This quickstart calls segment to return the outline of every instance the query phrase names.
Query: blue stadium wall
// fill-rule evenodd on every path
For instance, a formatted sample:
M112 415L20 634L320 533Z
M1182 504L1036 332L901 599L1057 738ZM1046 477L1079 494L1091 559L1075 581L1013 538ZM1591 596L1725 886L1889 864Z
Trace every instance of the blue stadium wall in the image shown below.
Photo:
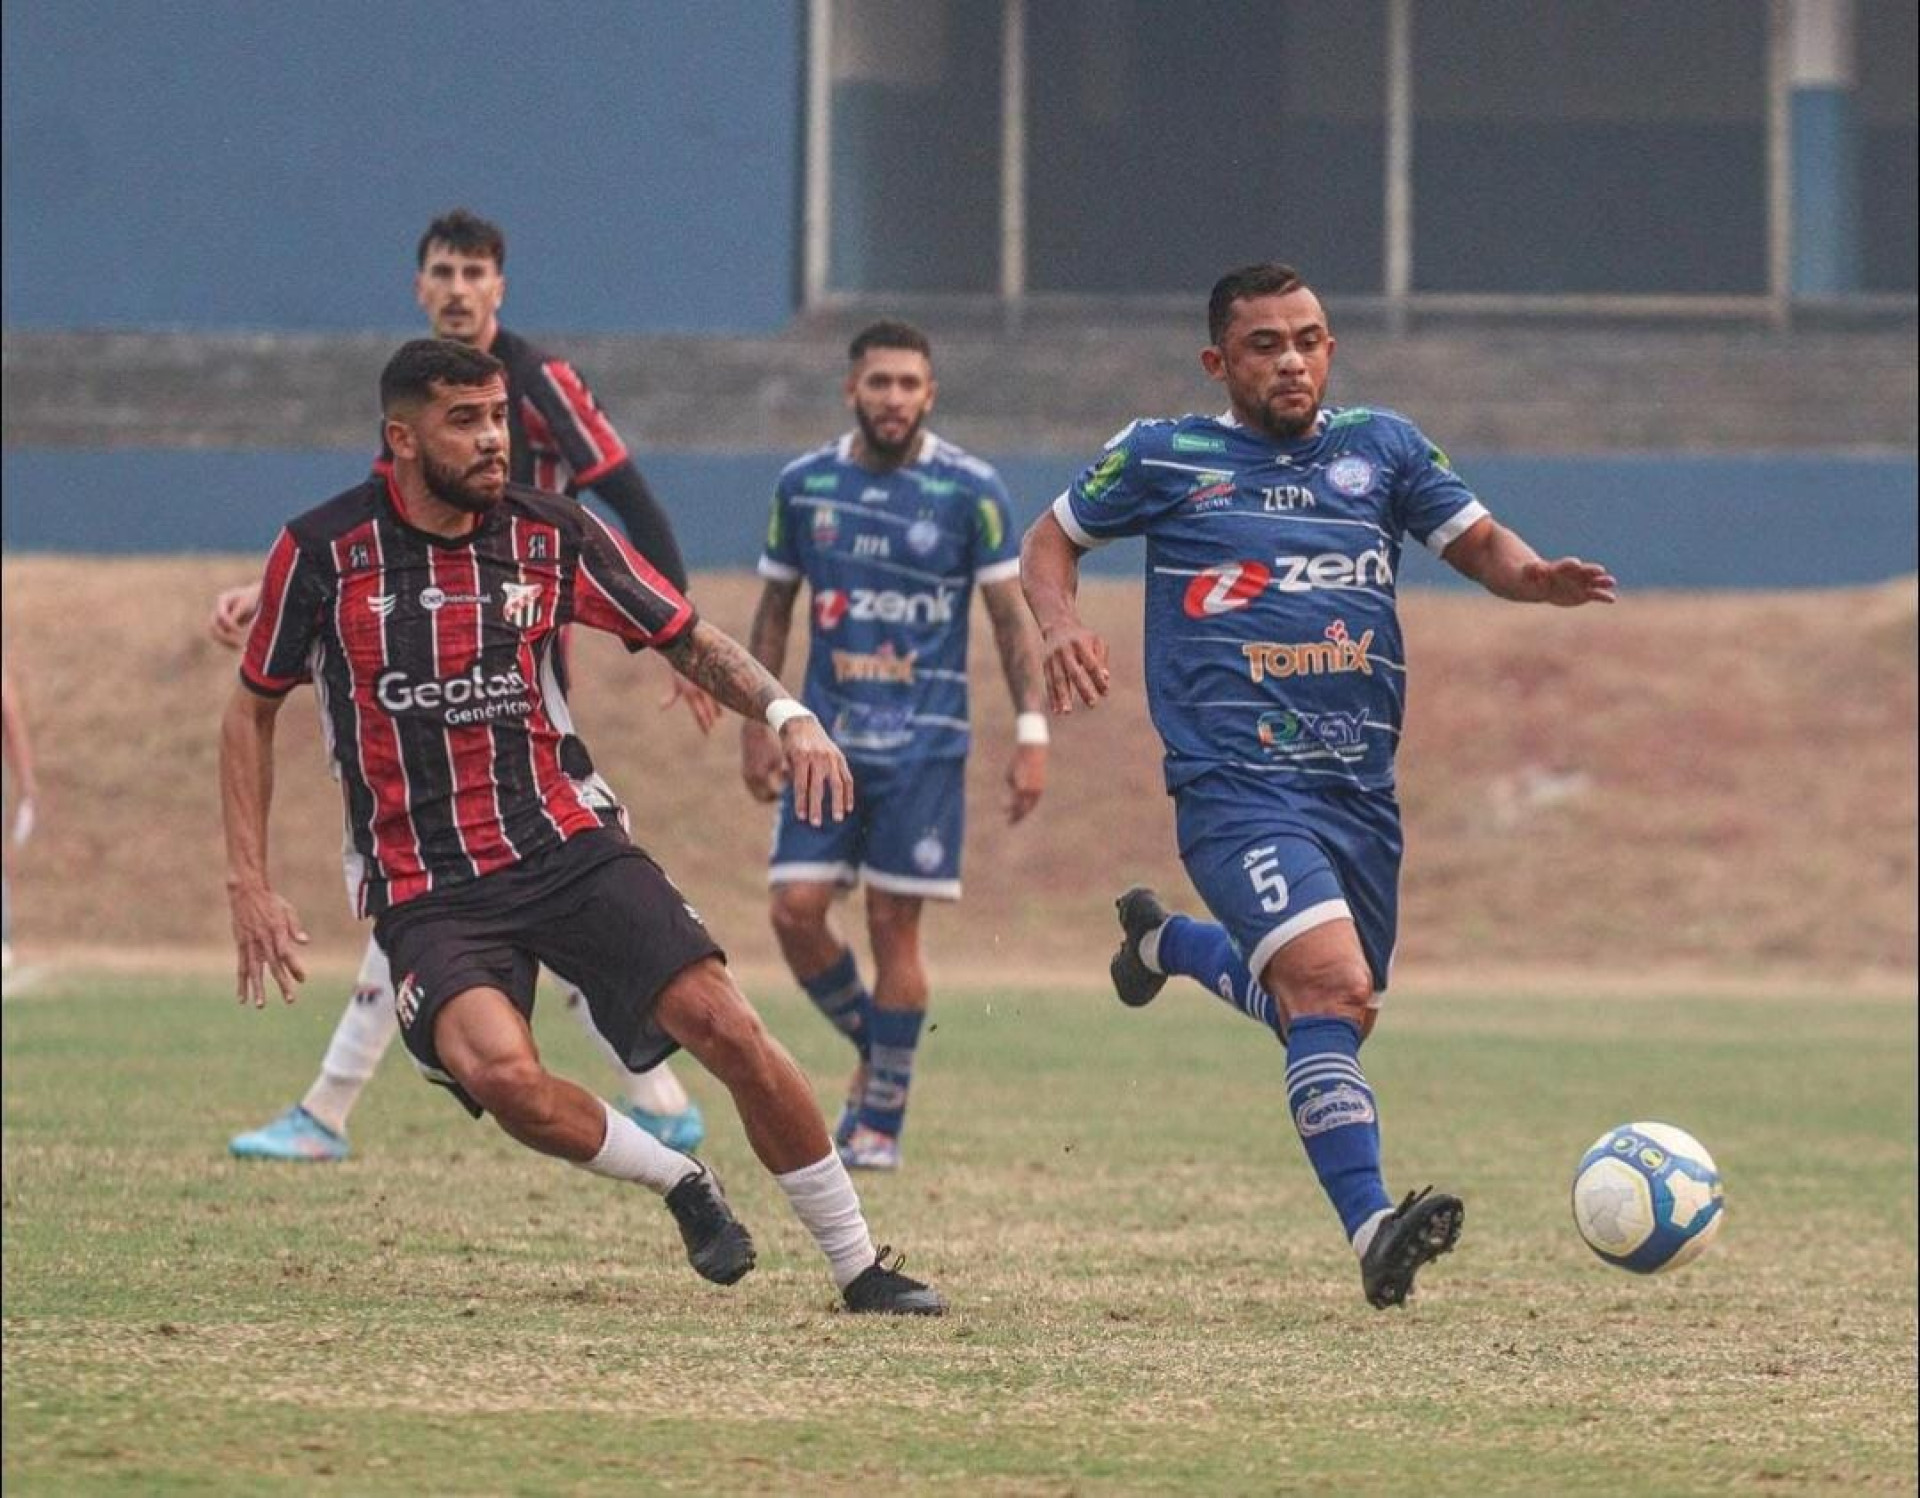
M552 330L758 332L783 325L793 313L803 7L799 0L351 0L9 0L0 10L4 88L4 316L8 328L410 329L416 320L405 259L395 260L436 212L463 202L507 227L514 323Z
M1629 587L1782 588L1868 583L1916 571L1916 464L1912 457L1813 455L1571 457L1455 453L1459 469L1502 517L1545 548L1605 560ZM8 552L264 552L282 520L358 481L366 459L350 452L99 451L19 449L0 454L0 487L8 498L0 524ZM668 505L689 564L702 570L751 567L758 551L773 479L789 454L642 453L643 468ZM991 454L1009 483L1022 525L1038 513L1073 475L1079 458L1060 454ZM1412 545L1403 576L1410 585L1459 585L1455 575ZM1123 543L1097 552L1090 570L1109 575L1139 573L1140 548Z

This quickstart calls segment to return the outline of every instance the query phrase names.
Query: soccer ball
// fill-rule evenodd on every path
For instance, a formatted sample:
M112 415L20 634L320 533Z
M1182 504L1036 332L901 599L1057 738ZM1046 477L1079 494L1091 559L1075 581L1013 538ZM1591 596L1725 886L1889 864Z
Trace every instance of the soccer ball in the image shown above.
M1641 1274L1661 1273L1685 1265L1703 1253L1719 1232L1725 1215L1721 1179L1712 1157L1694 1137L1675 1126L1655 1122L1632 1122L1607 1131L1586 1151L1575 1173L1572 1189L1573 1217L1584 1241L1607 1263Z

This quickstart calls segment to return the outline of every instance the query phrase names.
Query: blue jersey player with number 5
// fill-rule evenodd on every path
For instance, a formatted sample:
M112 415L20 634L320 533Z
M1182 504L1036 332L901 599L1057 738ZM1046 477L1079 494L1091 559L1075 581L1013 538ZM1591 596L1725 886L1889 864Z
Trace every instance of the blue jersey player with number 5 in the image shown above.
M1213 287L1203 368L1229 395L1223 415L1132 423L1028 531L1023 544L1023 588L1042 630L1047 693L1055 713L1097 704L1110 690L1106 642L1080 620L1075 604L1079 560L1089 549L1128 535L1146 538L1145 669L1151 715L1162 740L1182 862L1218 924L1169 914L1151 889L1131 889L1117 901L1124 938L1111 970L1121 1000L1141 1006L1175 973L1192 977L1274 1031L1285 1043L1288 1112L1359 1260L1366 1299L1377 1308L1403 1304L1419 1269L1455 1246L1465 1213L1458 1197L1424 1190L1394 1204L1383 1182L1376 1104L1357 1055L1376 1018L1395 943L1401 835L1392 768L1403 717L1405 668L1394 586L1408 535L1502 599L1567 607L1614 601L1616 583L1604 568L1573 558L1547 561L1494 519L1415 426L1390 412L1323 405L1335 342L1319 300L1291 267L1266 263L1231 271Z

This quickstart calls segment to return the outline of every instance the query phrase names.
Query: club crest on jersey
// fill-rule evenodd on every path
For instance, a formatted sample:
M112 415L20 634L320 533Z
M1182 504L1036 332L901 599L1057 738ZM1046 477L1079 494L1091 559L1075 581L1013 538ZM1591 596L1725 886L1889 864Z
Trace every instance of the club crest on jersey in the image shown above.
M924 557L932 553L939 543L940 531L936 522L923 516L909 526L906 537L907 546L916 555Z
M1185 613L1192 618L1211 617L1247 608L1270 583L1271 570L1261 562L1242 560L1203 569L1187 587L1183 604Z
M1337 492L1350 497L1357 497L1366 493L1372 485L1374 478L1374 466L1364 457L1350 455L1335 460L1326 470L1328 482Z
M506 621L524 631L537 623L539 615L539 601L543 586L538 583L505 582L501 587L504 595L503 614Z
M936 834L930 831L915 843L911 856L916 867L922 874L930 875L938 871L944 861L945 853L944 844Z

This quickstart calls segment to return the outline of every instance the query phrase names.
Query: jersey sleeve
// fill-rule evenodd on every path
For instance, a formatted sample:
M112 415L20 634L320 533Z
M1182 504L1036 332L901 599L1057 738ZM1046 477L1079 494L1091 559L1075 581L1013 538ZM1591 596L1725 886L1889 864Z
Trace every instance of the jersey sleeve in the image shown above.
M1019 572L1019 544L1011 522L1011 507L1006 486L996 471L988 475L976 497L972 538L972 564L974 581L980 585L1018 577Z
M1164 505L1146 454L1153 450L1150 428L1136 421L1110 439L1099 458L1084 470L1054 502L1051 511L1062 528L1078 547L1092 549L1114 539L1144 534Z
M325 617L329 586L322 567L301 549L289 529L282 529L269 553L263 577L259 605L242 654L239 677L248 688L264 696L280 697L312 678L309 663L313 646Z
M756 568L760 577L779 582L797 582L804 573L799 553L788 484L784 478L775 485L763 549Z
M1399 529L1415 537L1437 557L1457 538L1490 512L1455 473L1445 452L1410 424L1404 430L1400 483L1395 494Z
M572 473L575 487L592 487L629 458L627 448L582 377L563 359L544 359L537 365L523 393L542 419L539 423L528 422L530 433L544 426L539 435L553 446Z
M572 581L572 617L581 624L615 635L631 650L668 645L685 633L696 620L691 603L628 542L592 512L581 507L580 557Z

